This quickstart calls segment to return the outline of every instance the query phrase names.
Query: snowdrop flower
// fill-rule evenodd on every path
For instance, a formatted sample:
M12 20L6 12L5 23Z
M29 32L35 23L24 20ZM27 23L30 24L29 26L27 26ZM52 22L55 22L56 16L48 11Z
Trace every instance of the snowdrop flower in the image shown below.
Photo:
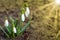
M22 16L22 21L25 21L25 17L23 13Z
M5 22L5 26L8 26L9 24L8 20L6 18Z
M16 33L16 28L14 26L13 29L14 33Z
M30 11L29 7L26 7L26 9L25 13L26 17L28 17L30 13Z

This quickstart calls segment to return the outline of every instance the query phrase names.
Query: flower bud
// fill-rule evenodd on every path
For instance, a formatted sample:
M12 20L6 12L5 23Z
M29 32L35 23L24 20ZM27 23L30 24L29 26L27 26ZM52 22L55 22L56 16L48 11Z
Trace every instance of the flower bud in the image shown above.
M5 21L5 26L9 26L9 23L7 19Z
M14 33L16 33L16 28L14 26L13 29Z
M30 11L29 7L26 7L26 9L25 13L26 17L28 17L30 13Z
M25 21L25 17L23 13L22 16L22 21Z

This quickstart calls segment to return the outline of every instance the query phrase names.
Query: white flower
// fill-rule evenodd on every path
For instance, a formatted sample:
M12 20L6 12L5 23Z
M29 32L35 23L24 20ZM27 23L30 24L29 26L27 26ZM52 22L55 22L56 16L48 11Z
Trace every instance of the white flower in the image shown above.
M8 26L9 24L8 20L6 18L5 22L5 26Z
M22 16L22 21L25 21L25 17L23 13Z
M14 33L16 33L16 28L14 26L13 29Z
M28 17L30 13L30 11L29 7L26 7L26 9L25 13L26 17Z

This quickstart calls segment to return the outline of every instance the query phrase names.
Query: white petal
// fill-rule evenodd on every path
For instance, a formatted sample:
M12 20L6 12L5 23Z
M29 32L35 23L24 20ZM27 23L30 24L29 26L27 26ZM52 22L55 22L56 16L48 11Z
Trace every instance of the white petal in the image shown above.
M25 21L25 17L23 13L22 16L22 21Z
M30 10L29 7L26 7L26 12L27 10L28 14L30 14Z
M8 20L5 20L5 26L8 26L9 24Z
M25 13L26 17L28 17L30 13L30 11L29 7L26 7L26 12Z
M28 16L28 12L26 10L25 14L27 18Z
M13 30L15 34L16 32L16 28L14 26Z

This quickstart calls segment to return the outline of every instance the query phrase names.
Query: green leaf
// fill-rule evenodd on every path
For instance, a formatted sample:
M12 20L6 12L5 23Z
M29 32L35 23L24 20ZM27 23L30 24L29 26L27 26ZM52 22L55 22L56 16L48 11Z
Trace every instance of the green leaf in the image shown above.
M12 24L14 23L14 19L10 16L9 18Z
M12 17L9 17L11 22L12 30L12 37L15 37L15 34L13 30L15 29L13 29L15 26L14 20L15 21Z
M29 22L21 29L20 33L23 33L29 25L31 23Z
M5 34L9 39L9 36L1 26L0 27L0 28Z
M18 26L16 27L17 31L17 35L21 34L20 33L20 27Z
M17 18L14 22L16 28L17 27L19 23L18 24L18 19Z
M10 35L12 32L12 30L10 26L7 26L6 28Z

